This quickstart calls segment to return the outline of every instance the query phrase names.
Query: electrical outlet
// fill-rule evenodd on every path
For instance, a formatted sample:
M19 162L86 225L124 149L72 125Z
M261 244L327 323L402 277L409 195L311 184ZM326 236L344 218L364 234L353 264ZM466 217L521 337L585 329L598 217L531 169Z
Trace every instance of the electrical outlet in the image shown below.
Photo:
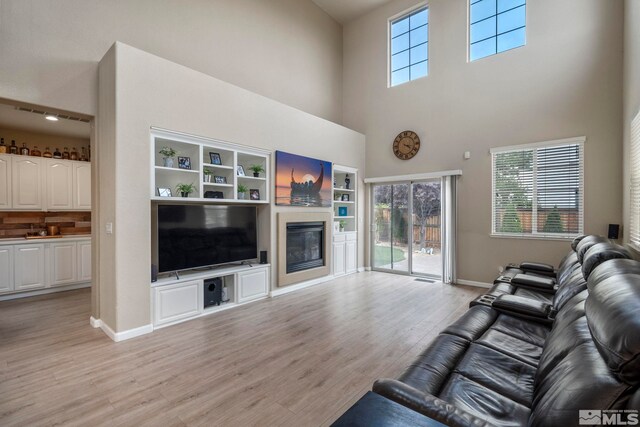
M111 222L107 223L106 222L105 229L106 233L109 234L113 234L113 223L109 223Z

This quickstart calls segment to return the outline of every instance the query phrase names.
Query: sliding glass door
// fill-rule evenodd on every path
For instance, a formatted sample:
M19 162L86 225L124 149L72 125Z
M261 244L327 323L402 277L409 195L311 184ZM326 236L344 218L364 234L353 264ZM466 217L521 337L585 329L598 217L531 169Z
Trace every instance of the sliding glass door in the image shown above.
M372 246L371 257L373 269L392 272L425 276L438 280L442 278L443 265L442 250L442 211L441 207L442 191L441 179L427 181L394 183L390 184L372 184Z

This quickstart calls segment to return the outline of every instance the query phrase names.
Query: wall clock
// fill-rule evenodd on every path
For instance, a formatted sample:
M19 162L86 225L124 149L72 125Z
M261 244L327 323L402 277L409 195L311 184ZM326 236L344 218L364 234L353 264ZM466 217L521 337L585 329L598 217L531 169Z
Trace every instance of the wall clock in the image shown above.
M402 160L408 160L414 157L417 153L420 147L420 139L416 133L412 131L403 131L397 135L393 143L393 151L396 157Z

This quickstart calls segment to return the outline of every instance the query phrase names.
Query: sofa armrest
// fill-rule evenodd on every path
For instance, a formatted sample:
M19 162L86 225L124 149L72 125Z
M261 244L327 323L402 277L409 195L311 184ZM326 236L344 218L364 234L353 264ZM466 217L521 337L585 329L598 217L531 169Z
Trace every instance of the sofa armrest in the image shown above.
M378 379L373 386L374 392L437 421L452 427L491 427L494 425L487 421L442 400L430 394L422 392L406 384L396 380L390 379Z
M554 294L556 291L556 284L555 280L551 278L535 276L526 274L516 274L509 283L512 285L541 291Z
M543 263L535 262L525 262L520 263L519 268L527 272L538 273L548 275L555 275L555 269L553 265Z
M546 303L514 295L504 294L499 296L492 302L491 306L494 310L517 317L540 322L545 323L551 322L549 316L551 312L552 306Z

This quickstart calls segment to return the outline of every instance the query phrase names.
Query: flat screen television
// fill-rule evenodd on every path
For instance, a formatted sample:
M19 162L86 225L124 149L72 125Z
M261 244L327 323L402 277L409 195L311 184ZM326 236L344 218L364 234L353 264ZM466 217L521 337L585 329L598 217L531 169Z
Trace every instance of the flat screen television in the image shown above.
M255 206L172 205L159 204L157 208L157 233L154 240L154 262L158 267L158 272L169 272L250 260L257 258L257 212Z

